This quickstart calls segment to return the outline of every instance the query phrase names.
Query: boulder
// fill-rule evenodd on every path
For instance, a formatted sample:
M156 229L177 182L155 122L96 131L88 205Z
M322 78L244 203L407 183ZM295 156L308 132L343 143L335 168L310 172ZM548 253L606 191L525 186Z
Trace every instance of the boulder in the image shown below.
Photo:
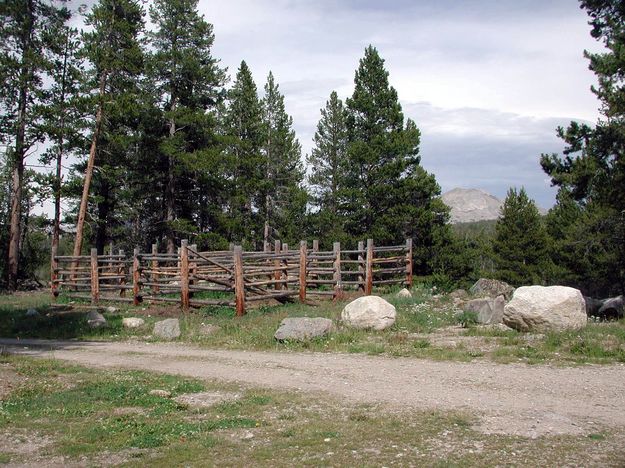
M618 319L624 317L624 300L622 295L617 297L605 299L602 304L598 310L598 316L603 318L610 319Z
M503 322L503 316L505 301L504 296L501 295L494 299L490 298L480 298L471 300L465 303L463 307L465 311L473 312L477 314L477 322L480 324L495 324Z
M155 323L154 327L153 334L154 335L160 338L171 340L178 338L181 334L179 320L174 318L170 318Z
M394 306L378 296L363 296L346 305L341 314L341 318L344 324L351 328L364 329L383 330L391 326L395 323L396 315L396 310Z
M503 295L506 300L510 300L515 289L510 285L502 281L484 278L480 278L470 289L470 293L476 296L486 296L494 298Z
M274 334L274 338L279 341L306 341L318 337L324 336L330 332L333 326L332 320L325 318L312 318L300 317L298 318L287 318L283 319L278 329Z
M412 297L412 293L406 288L402 288L396 295L396 297L401 298L410 298Z
M107 321L101 313L95 310L90 310L87 315L87 321L88 325L92 328L99 328L106 325Z
M524 286L516 289L510 302L504 307L503 322L508 326L522 332L537 332L560 331L570 329L578 329L583 327L587 324L586 307L581 291L573 288L562 286Z
M123 318L122 323L123 327L126 328L132 329L139 328L145 324L145 323L144 319L133 317L126 317L128 318Z
M599 314L599 310L603 304L603 301L586 296L583 296L585 303L587 316L592 317L597 317Z
M35 309L33 308L29 308L25 314L26 317L40 317L40 316L39 312Z

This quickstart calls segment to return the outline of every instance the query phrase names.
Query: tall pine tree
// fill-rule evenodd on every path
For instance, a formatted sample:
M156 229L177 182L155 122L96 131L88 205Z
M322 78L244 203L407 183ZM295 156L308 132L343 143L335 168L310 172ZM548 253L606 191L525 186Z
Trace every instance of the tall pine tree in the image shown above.
M0 5L0 40L2 44L0 51L0 140L7 145L8 150L9 166L12 172L11 185L11 202L7 259L7 283L10 290L16 289L19 272L21 231L23 214L24 172L24 159L29 150L36 143L42 140L44 135L40 126L41 110L49 96L45 87L44 78L50 67L50 51L54 46L59 34L70 15L69 11L59 3L34 0L5 0Z
M337 93L333 91L324 109L320 109L321 115L314 138L314 146L307 160L311 173L308 180L312 191L312 201L316 211L311 215L313 219L313 230L316 236L321 238L322 242L329 247L331 242L343 239L345 235L343 224L344 204L344 174L347 169L347 133L345 108Z
M284 97L281 93L272 73L270 72L264 89L266 93L261 103L263 112L263 146L264 168L262 187L263 206L261 208L265 223L274 230L281 239L288 242L293 242L302 237L305 210L307 200L306 193L302 186L304 175L301 158L301 147L295 135L292 118L285 112Z

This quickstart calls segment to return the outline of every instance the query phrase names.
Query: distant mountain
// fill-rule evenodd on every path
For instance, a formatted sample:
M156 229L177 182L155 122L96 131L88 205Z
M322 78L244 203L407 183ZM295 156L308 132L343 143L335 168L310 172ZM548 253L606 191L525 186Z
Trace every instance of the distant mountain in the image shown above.
M503 201L480 189L470 189L456 188L443 194L442 197L443 202L451 208L451 223L453 224L498 219L500 212Z
M479 221L494 220L498 219L503 201L483 190L477 189L471 189L455 188L442 195L442 199L445 204L451 208L451 224L469 223ZM549 211L543 208L538 207L540 214L544 215Z

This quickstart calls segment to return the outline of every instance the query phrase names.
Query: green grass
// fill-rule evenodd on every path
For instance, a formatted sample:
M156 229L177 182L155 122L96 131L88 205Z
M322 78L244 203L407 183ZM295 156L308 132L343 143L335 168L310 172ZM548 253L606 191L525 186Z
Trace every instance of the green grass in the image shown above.
M164 375L129 371L100 371L23 357L0 357L0 369L9 369L21 376L10 395L0 402L0 434L22 435L26 442L45 438L49 443L34 452L20 452L19 447L10 447L0 454L0 463L42 464L64 455L66 464L100 465L105 462L125 466L328 466L387 466L396 465L437 466L568 465L619 465L623 435L617 429L584 435L531 438L484 434L475 430L476 415L466 412L419 411L394 409L389 412L377 406L352 404L317 395L253 389ZM236 392L241 398L196 410L176 404L173 400L149 395L154 388L169 390L174 395L202 390Z

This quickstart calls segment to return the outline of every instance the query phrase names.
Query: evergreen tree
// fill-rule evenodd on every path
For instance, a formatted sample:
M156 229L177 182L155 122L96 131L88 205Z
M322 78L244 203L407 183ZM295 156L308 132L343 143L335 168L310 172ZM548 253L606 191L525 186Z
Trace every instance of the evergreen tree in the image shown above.
M251 72L245 61L242 61L232 88L228 92L228 106L224 116L223 131L226 145L227 175L229 182L228 219L225 227L226 237L234 241L251 245L262 238L264 219L260 213L265 201L262 196L265 161L263 154L264 137L263 130L262 108Z
M5 154L10 157L9 166L12 172L11 185L11 203L7 260L8 289L14 290L17 285L19 270L21 230L23 221L24 159L30 148L37 142L43 140L43 133L40 127L41 109L48 97L44 83L45 74L49 67L49 53L57 38L59 32L70 15L68 10L53 3L35 0L5 0L0 5L0 40L2 44L0 52L0 141L11 149Z
M225 72L218 65L218 61L211 56L214 39L213 28L197 11L197 0L157 0L150 10L151 19L157 28L150 36L155 50L150 60L150 70L160 107L164 113L166 131L160 147L164 160L166 180L158 185L163 186L164 214L168 252L175 252L175 225L194 224L192 218L198 211L196 206L184 206L185 202L194 203L200 202L195 195L200 179L214 168L219 150L216 134L216 109L223 98L223 86L225 82ZM202 201L205 205L214 206L217 186L205 184L209 194Z
M580 5L591 16L592 36L603 42L608 51L601 53L584 53L591 63L589 67L597 76L599 85L591 89L601 102L601 111L605 116L594 128L573 121L566 129L558 128L558 135L566 144L563 157L554 154L541 156L541 166L561 192L572 198L579 206L580 216L571 224L570 232L560 234L555 240L563 245L556 253L555 262L566 267L566 258L559 257L558 252L581 249L588 255L587 265L577 265L579 271L569 271L570 276L578 276L582 290L591 288L593 293L604 295L625 293L625 177L625 88L622 83L625 72L625 56L622 52L625 46L625 8L620 0L583 0Z
M347 133L345 108L337 93L333 91L324 109L320 109L321 115L314 138L315 145L307 159L308 164L311 169L309 181L312 191L312 201L317 211L312 215L315 219L314 228L316 236L321 238L323 244L329 246L330 242L344 239L343 217L345 204L344 197L344 174L347 168Z
M264 202L261 208L265 223L274 230L283 241L294 242L302 236L307 197L302 185L304 174L301 159L301 147L292 128L292 118L285 112L284 97L280 92L272 73L270 72L264 89L265 95L261 103L263 112L263 139L264 175L261 188Z
M74 255L80 255L82 250L83 234L95 164L98 158L98 171L94 183L94 198L97 219L96 232L96 247L102 253L108 233L115 223L112 215L117 214L119 222L124 222L125 215L121 209L117 210L121 191L128 188L126 174L132 155L130 149L136 150L138 120L140 116L139 101L139 78L143 70L143 52L139 36L143 29L143 10L138 0L100 0L86 16L86 24L92 28L82 34L85 58L92 64L86 77L85 87L94 92L94 107L95 121L93 125L89 155L86 165L76 231Z
M449 241L451 232L447 224L449 211L439 198L440 189L433 175L429 174L421 167L418 152L420 133L414 122L409 118L404 125L404 118L396 91L389 83L383 60L375 48L368 46L356 72L354 94L346 101L348 140L345 179L346 213L346 231L352 236L358 238L370 237L383 244L400 244L408 237L414 238L415 268L423 274L431 271L436 253Z
M497 272L499 278L513 285L518 286L533 284L543 284L550 270L550 264L548 254L549 240L539 212L534 202L528 198L524 188L520 190L510 189L502 207L500 217L497 222L495 237L493 243Z

